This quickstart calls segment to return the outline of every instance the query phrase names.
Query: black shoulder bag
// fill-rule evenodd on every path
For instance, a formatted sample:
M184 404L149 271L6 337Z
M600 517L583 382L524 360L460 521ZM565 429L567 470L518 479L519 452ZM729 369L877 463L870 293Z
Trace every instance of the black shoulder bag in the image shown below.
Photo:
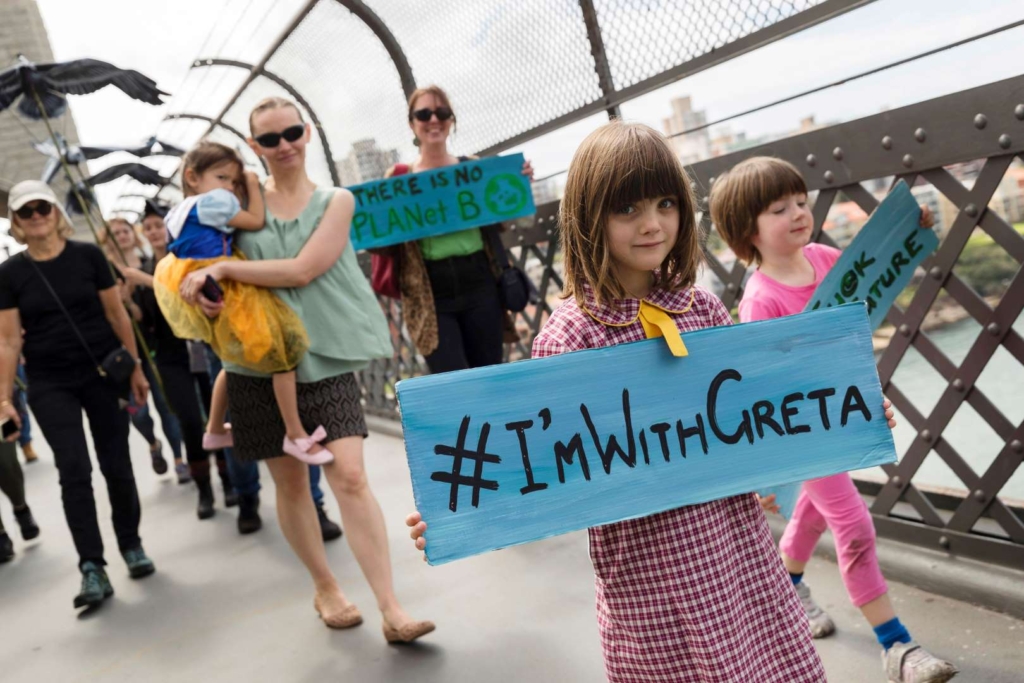
M123 345L114 350L103 359L102 363L97 361L80 331L54 289L35 262L26 255L25 257L32 265L65 316L82 345L91 361L96 367L98 374L112 384L119 385L127 382L135 368L136 364L130 353Z
M484 234L489 243L495 259L502 272L498 279L498 285L501 302L505 309L514 313L523 311L528 304L537 304L540 300L539 293L529 277L520 269L511 263L500 236L500 226L496 225L482 228Z

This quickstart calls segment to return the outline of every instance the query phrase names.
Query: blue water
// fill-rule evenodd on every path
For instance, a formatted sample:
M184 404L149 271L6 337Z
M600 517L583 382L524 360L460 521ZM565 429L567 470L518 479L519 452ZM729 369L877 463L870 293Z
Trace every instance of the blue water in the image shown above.
M958 410L942 435L978 474L983 475L1005 444L984 419L965 401ZM1024 367L1000 345L977 382L977 386L1013 425L1019 425L1024 418ZM911 347L895 372L893 382L924 415L928 415L948 384L923 356ZM983 329L977 322L969 318L927 333L932 340L956 365L960 364ZM932 450L913 479L914 483L937 486L964 491L966 487L936 452ZM897 415L901 422L893 432L898 452L902 458L917 432ZM1001 490L1001 497L1024 500L1024 468L1020 468ZM880 469L874 468L859 473L866 478L877 478L886 476ZM1015 331L1024 335L1024 315L1014 325Z

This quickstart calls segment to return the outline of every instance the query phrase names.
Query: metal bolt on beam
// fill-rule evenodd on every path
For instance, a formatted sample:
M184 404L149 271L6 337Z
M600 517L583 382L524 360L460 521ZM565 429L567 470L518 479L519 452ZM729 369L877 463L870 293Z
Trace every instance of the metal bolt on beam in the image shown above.
M927 137L927 134L924 128L919 128L915 130L914 136L918 143L924 143Z
M941 536L938 541L940 546L945 549L949 549L951 545L949 538L945 536Z
M1024 452L1024 444L1019 440L1014 439L1010 444L1010 448L1015 452L1019 453Z
M899 330L900 334L906 337L910 335L911 331L909 326L904 323L899 326Z
M985 502L987 497L984 491L980 489L974 491L973 496L976 501L981 503Z
M1015 108L1014 112L1015 116L1018 120L1024 120L1024 104L1018 104Z
M983 114L980 113L975 116L974 121L974 126L980 130L986 127L988 122L987 117Z
M893 141L890 136L886 135L882 139L881 143L883 148L887 150L891 150L893 146Z
M964 382L960 378L956 378L952 383L953 388L958 392L963 392L965 388Z
M999 137L998 142L999 146L1003 149L1008 149L1011 145L1011 137L1007 134L1003 134Z
M835 179L834 173L830 170L824 173L824 179L826 183L832 184Z
M931 443L933 439L932 432L931 434L930 430L925 429L920 432L920 436L923 441L927 443Z
M912 155L906 153L902 159L902 163L904 167L909 168L913 166L914 162Z
M817 157L813 154L808 154L806 158L806 162L809 167L815 167L817 163Z
M937 266L933 266L929 272L930 276L937 280L941 280L943 277L943 272L941 268Z
M997 336L1000 334L1001 330L1000 326L997 323L993 322L987 325L986 330L988 332L993 336Z
M837 160L842 160L844 156L844 153L841 147L835 147L831 155Z
M970 203L965 206L963 210L968 216L973 217L977 217L978 213L979 213L977 205L973 203Z

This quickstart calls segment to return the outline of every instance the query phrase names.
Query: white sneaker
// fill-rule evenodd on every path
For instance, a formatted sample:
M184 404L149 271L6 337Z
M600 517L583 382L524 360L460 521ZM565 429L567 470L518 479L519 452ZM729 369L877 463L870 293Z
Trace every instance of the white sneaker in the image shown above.
M944 683L950 680L959 673L958 669L952 664L933 656L914 641L907 643L897 643L888 650L882 653L883 664L889 683Z
M834 633L835 629L834 623L827 613L824 612L811 596L809 586L803 581L794 585L809 622L812 638L816 639L826 637Z

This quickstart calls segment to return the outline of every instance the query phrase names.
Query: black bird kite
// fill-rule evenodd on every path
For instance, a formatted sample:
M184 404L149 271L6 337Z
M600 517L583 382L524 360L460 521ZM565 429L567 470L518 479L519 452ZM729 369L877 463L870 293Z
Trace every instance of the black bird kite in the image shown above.
M58 117L66 111L67 103L66 95L83 95L92 93L112 84L133 99L150 104L158 105L163 103L159 96L169 94L157 89L155 81L134 70L122 69L108 63L92 59L81 59L61 63L35 64L20 54L16 65L0 73L0 111L6 110L16 102L20 113L33 120ZM41 112L35 96L43 103Z

